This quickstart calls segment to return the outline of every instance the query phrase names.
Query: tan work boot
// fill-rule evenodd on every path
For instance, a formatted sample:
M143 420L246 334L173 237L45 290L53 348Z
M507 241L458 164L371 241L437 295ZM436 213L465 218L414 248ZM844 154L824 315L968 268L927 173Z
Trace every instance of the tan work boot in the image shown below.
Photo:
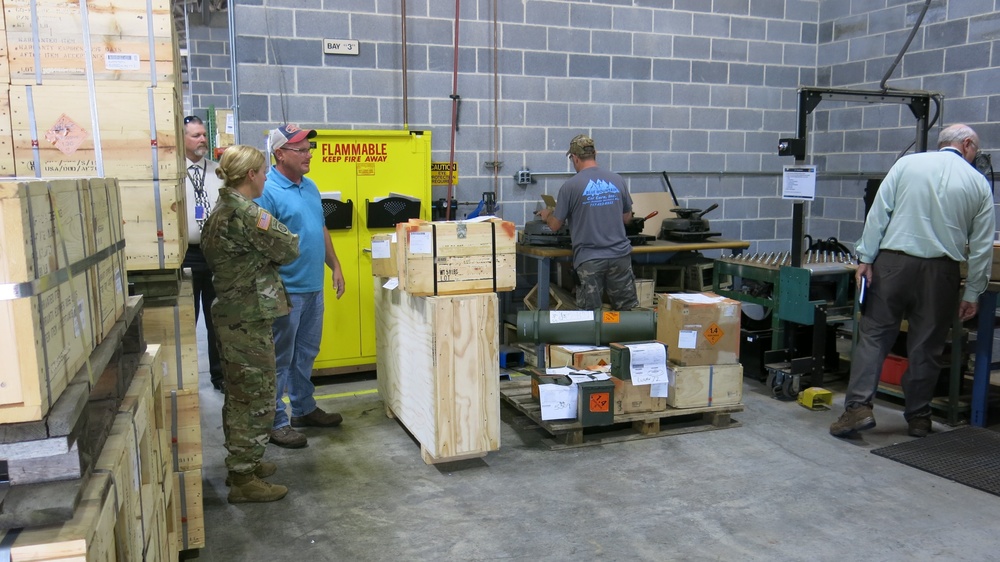
M849 437L854 435L859 431L867 430L875 427L876 423L872 408L866 405L858 405L846 409L839 419L830 426L830 434L837 437Z
M260 479L253 473L247 474L230 473L231 485L228 497L229 503L272 502L284 498L288 491L287 487L280 485L272 484Z
M307 446L307 437L303 434L295 430L290 426L284 426L270 432L270 442L280 447L293 449L302 448Z
M268 477L276 473L277 468L276 464L261 460L253 472L254 475L261 479ZM225 482L225 485L230 486L232 481L232 477L227 475Z

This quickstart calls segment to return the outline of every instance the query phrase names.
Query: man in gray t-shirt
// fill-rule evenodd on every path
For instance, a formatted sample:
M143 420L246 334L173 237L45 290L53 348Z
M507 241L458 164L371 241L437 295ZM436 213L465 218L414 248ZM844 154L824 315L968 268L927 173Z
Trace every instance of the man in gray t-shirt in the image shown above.
M632 218L632 200L620 175L602 169L597 165L594 141L586 135L577 135L571 142L567 154L578 173L560 187L555 210L543 209L538 214L554 232L568 220L573 246L574 267L580 280L576 296L576 304L581 309L601 309L602 293L606 290L614 310L628 310L638 306L630 255L631 245L626 235L625 224Z

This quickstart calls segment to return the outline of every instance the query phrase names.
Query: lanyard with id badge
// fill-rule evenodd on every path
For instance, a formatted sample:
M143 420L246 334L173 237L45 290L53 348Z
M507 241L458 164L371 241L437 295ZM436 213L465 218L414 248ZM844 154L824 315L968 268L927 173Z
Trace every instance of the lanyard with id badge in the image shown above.
M200 166L195 164L188 168L188 176L191 181L194 188L195 196L195 218L201 227L206 219L209 211L209 203L207 195L204 189L205 179L205 174L207 170L207 161Z

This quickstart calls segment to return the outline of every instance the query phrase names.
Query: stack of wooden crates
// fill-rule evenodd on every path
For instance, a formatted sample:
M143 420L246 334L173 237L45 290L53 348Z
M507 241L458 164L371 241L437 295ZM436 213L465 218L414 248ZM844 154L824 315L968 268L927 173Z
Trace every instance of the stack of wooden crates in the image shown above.
M499 448L499 327L497 291L512 291L515 284L515 229L513 223L494 219L482 222L460 221L430 222L415 220L397 224L395 233L373 236L372 255L375 290L376 345L379 393L385 404L387 415L397 418L419 441L423 460L429 464L484 456Z
M115 222L124 236L124 249L118 256L117 270L111 270L106 255L94 272L72 277L74 295L93 278L104 285L88 292L116 290L124 298L128 281L138 282L138 292L151 291L142 319L150 344L159 344L159 367L151 367L161 384L152 385L162 393L166 428L173 428L164 454L170 465L173 499L180 517L174 543L165 552L203 547L205 542L201 501L201 446L197 392L197 358L193 309L189 284L185 295L180 270L187 247L187 227L181 98L180 61L169 0L125 1L0 0L0 178L36 178L41 186L32 189L61 194L62 184L84 178L104 178L113 188L117 214ZM72 372L72 362L86 359L85 339L78 328L59 342L53 331L51 342L58 351L49 358L64 372ZM115 323L106 310L94 310L91 316L73 321L100 336L100 327ZM55 377L41 385L48 403L65 382ZM11 231L5 231L5 249L10 242ZM42 404L29 404L23 408L39 410ZM41 268L28 281L47 273Z

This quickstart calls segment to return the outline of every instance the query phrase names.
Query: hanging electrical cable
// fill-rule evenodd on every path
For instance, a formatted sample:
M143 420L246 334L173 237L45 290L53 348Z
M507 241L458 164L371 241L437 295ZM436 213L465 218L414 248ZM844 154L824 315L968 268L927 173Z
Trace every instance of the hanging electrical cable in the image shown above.
M493 188L494 202L496 202L499 191L499 174L500 168L499 161L499 109L498 111L500 93L499 84L498 55L499 50L498 45L498 6L499 0L493 0L493 87L494 91L493 100L493 160L494 164L493 169Z
M879 86L880 90L884 92L889 89L885 84L890 77L908 49L917 32L928 9L932 0L926 0L924 5L913 26L910 33L895 59L891 64L882 79Z
M460 101L460 97L457 91L458 69L459 61L459 34L460 0L456 0L455 5L454 38L454 61L452 91L450 97L452 100L452 113L450 137L450 146L449 163L455 163L455 139L458 128L458 113ZM445 203L445 220L451 220L451 202L453 198L453 187L454 170L450 170L448 174L447 195Z
M402 79L403 129L408 131L408 108L407 49L407 38L406 21L407 15L406 8L407 0L401 0L401 42L402 46L401 59Z

